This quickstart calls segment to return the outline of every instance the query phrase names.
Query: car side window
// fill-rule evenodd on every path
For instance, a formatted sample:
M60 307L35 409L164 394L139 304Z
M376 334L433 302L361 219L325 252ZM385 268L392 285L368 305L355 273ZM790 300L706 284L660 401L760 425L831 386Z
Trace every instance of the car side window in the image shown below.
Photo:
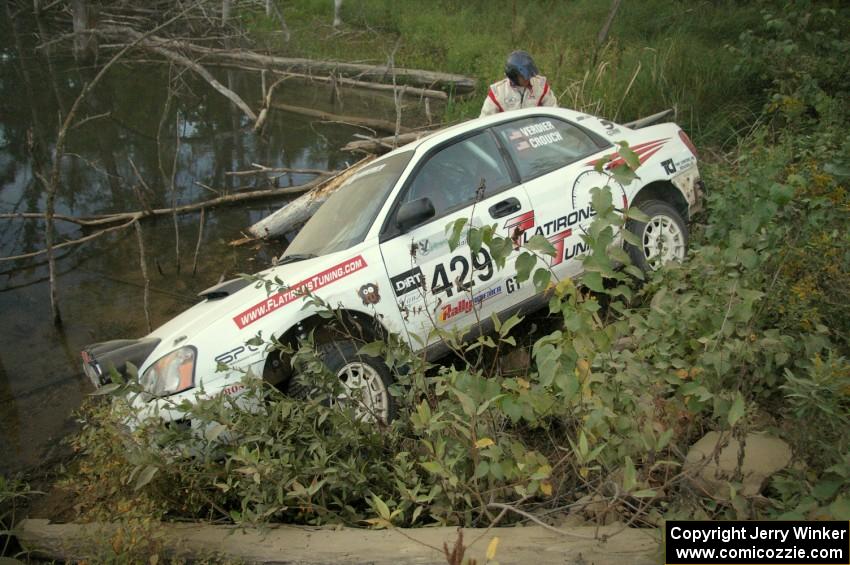
M497 126L495 131L507 148L516 165L522 181L526 181L569 164L600 150L591 137L577 127L567 122L547 116L536 116Z
M417 171L404 199L406 203L426 196L432 201L438 218L448 212L473 203L476 199L478 190L483 181L484 191L481 199L514 184L504 160L491 133L485 131L444 148L429 158L425 164Z

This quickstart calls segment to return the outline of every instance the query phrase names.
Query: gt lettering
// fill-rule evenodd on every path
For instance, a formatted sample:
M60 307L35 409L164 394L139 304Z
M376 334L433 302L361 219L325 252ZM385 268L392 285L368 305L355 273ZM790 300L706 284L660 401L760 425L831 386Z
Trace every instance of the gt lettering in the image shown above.
M505 287L508 294L511 294L519 290L520 290L521 286L516 275L505 280Z

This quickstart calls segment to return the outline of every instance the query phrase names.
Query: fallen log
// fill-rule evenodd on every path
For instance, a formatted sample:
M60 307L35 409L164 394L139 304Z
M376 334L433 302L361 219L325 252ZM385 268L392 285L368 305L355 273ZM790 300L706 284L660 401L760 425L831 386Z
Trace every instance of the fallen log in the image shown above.
M236 171L228 171L223 174L226 176L251 176L261 174L272 174L285 173L300 174L323 175L330 175L339 173L341 171L332 171L320 169L281 167L269 167L256 163L251 163L251 166L256 167L255 169Z
M447 93L439 90L424 88L420 88L407 85L403 86L394 86L391 84L363 81L343 77L314 75L299 73L279 71L271 71L276 75L294 78L310 82L335 83L339 85L370 90L383 91L389 91L401 93L415 97L420 97L431 98L445 101L449 98ZM221 65L229 67L235 66L236 68L254 70L264 70L258 67L242 65Z
M459 536L457 527L399 528L373 530L333 527L270 526L262 529L198 523L163 523L152 525L156 542L161 548L161 557L192 562L206 560L261 564L298 563L306 565L334 563L349 564L369 562L378 565L445 563L443 544L453 545ZM465 555L485 561L485 555L494 538L500 539L496 556L502 563L537 563L541 564L592 563L599 565L619 565L623 563L647 565L656 563L661 534L658 530L627 528L615 524L607 526L583 526L566 528L574 536L559 535L540 526L497 528L463 528ZM101 562L109 554L115 555L110 543L118 527L107 523L77 524L52 524L46 519L26 519L15 531L25 550L36 556L64 562Z
M178 50L184 53L191 53L203 58L206 64L219 64L246 65L261 69L306 73L337 74L345 77L376 82L381 82L395 73L397 83L433 89L435 86L451 93L469 93L476 89L476 79L456 74L396 67L392 68L387 65L372 65L346 62L284 57L262 54L240 49L223 49L207 47L183 41L151 36L150 41L170 50ZM131 27L111 26L110 32L121 32L126 29L136 33Z
M271 107L278 110L295 113L317 118L324 121L341 122L366 127L374 130L391 131L395 131L396 124L383 120L372 118L366 118L334 114L314 109L280 103L272 103ZM400 132L409 132L410 128L400 127Z
M217 91L228 99L235 105L253 122L257 122L257 116L245 102L234 92L219 82L201 65L185 56L167 47L169 43L163 43L161 39L155 37L147 38L142 34L128 27L118 26L104 26L97 31L98 33L107 37L131 37L137 45L150 50L178 64L190 69L200 76ZM183 42L175 42L181 45Z
M281 237L290 231L298 227L309 219L322 203L354 173L360 168L373 160L375 156L369 156L356 163L328 181L294 200L262 220L249 227L248 232L255 238L272 239Z
M220 205L227 205L243 201L302 193L310 190L335 177L326 174L304 185L231 194L209 200L172 208L163 208L146 211L125 212L88 218L73 218L65 216L59 219L71 222L84 227L102 227L120 223L121 225L106 228L78 239L67 241L54 245L54 250L86 242L112 231L123 229L132 225L136 221L153 216L189 213ZM14 256L0 257L0 262L31 258L47 253L46 249ZM14 217L36 219L44 219L47 215L43 213L22 213L18 214L7 214L8 217Z
M389 136L381 138L374 138L368 137L364 139L349 142L341 148L345 151L373 153L378 154L385 153L391 150L432 134L438 130L425 130L405 133L397 136ZM397 145L393 144L397 141Z

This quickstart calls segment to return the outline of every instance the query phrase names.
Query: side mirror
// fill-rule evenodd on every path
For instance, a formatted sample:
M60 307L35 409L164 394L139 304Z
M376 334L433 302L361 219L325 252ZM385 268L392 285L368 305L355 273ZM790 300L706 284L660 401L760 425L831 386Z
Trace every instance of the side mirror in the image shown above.
M404 231L425 221L435 216L436 212L433 204L429 198L424 197L402 204L398 211L396 218L397 225L400 230Z

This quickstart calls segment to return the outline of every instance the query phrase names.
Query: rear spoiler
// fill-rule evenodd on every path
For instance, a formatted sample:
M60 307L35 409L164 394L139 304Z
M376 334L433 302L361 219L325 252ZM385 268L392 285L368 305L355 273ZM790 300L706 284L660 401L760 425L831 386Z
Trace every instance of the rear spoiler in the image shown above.
M639 129L665 121L675 121L677 113L677 111L675 107L629 122L621 125L631 129Z

